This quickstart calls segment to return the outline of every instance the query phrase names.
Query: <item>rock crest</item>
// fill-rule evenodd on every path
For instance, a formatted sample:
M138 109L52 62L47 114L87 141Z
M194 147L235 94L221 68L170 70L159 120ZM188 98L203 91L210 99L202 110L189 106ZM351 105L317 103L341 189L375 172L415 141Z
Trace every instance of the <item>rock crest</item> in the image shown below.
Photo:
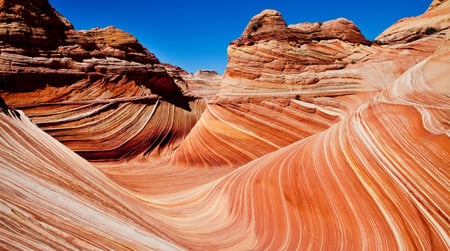
M90 78L94 80L115 75L122 75L152 89L155 94L166 95L173 92L182 92L184 88L176 83L183 85L180 81L174 81L156 57L140 44L134 36L114 27L96 28L85 31L74 30L72 25L51 7L47 0L32 1L28 0L14 1L6 0L1 3L0 22L0 36L3 40L0 44L0 88L9 92L20 91L29 91L49 85L59 86L71 84L83 79Z
M47 0L3 0L0 4L0 38L3 43L7 43L24 48L31 47L54 48L64 42L66 36L64 32L73 29L72 24L63 17L49 4Z
M306 23L287 26L285 21L279 12L274 10L264 10L259 14L252 18L240 38L231 43L239 46L242 45L251 45L257 42L268 41L268 40L289 41L295 42L301 44L308 43L312 41L316 41L334 39L338 39L349 42L365 44L371 44L361 33L354 23L346 19L341 18L323 23Z
M375 42L379 44L401 44L415 41L422 38L433 35L437 35L442 31L447 30L450 26L450 1L446 0L434 0L428 9L425 13L416 17L404 18L399 21L388 28L375 38Z

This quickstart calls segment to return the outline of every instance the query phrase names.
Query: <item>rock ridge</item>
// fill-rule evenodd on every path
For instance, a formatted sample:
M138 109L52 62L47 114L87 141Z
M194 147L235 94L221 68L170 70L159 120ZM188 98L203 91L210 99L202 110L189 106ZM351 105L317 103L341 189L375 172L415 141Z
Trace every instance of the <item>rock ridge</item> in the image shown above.
M436 35L444 32L450 28L450 1L446 0L434 0L428 9L424 14L415 17L403 18L388 28L375 38L374 42L378 44L402 44L412 42L431 35Z
M8 92L23 91L32 91L37 88L43 88L46 84L58 86L71 84L83 79L89 78L93 80L116 75L122 75L152 89L154 93L166 96L172 93L178 93L185 92L184 84L181 78L174 80L156 57L140 44L134 36L114 27L98 28L78 31L49 4L47 0L33 1L29 0L13 1L7 0L2 2L0 13L0 36L3 40L0 44L0 88Z
M129 158L139 157L146 158L151 155L156 158L170 154L180 143L196 122L197 118L204 108L204 101L189 90L181 69L167 64L163 64L150 52L139 43L136 37L115 27L95 28L88 30L75 30L71 24L54 10L47 0L25 0L13 1L0 1L0 35L5 37L0 42L0 95L11 107L23 110L27 116L42 129L83 157L92 161L119 161ZM179 120L185 123L172 124Z
M63 17L49 4L47 0L5 0L0 2L0 38L2 42L15 45L26 49L31 46L35 47L54 48L63 43L66 37L65 31L73 29L73 25Z
M251 19L240 38L231 42L228 48L228 65L224 75L218 100L222 100L227 94L234 93L248 94L278 92L298 94L302 92L323 90L323 95L330 90L342 90L341 94L370 89L374 90L383 88L407 69L430 54L439 44L448 32L450 17L447 0L418 17L406 19L393 26L394 33L390 34L389 28L386 32L386 40L377 40L373 44L364 37L357 26L349 20L342 18L325 22L307 23L296 24L287 26L280 13L274 10L265 10ZM401 61L400 65L384 66L380 63L391 61ZM390 40L392 35L399 34L405 39ZM376 67L383 66L382 70L374 71L372 66ZM412 30L407 27L415 27L421 31Z
M367 44L372 43L364 37L357 26L352 22L344 18L325 22L310 23L306 23L288 26L280 13L275 10L264 10L259 14L252 18L240 38L230 43L237 46L246 45L251 45L257 42L267 41L275 39L279 41L291 41L300 44L308 43L312 41L316 41L334 39L338 39L354 43Z

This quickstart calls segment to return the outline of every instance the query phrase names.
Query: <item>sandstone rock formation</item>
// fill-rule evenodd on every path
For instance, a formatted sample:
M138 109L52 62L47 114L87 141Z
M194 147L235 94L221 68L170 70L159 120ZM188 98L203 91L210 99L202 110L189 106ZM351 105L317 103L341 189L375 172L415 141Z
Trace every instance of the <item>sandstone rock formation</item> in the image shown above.
M2 77L0 108L0 247L4 249L71 249L312 250L449 250L449 242L450 92L448 73L450 66L450 32L445 23L449 20L448 1L434 1L427 12L418 17L403 20L379 36L377 44L367 41L351 21L340 19L328 22L287 25L278 12L268 9L252 19L240 38L230 43L228 67L222 79L211 72L188 73L177 67L161 63L131 36L114 28L76 31L44 1L21 1L20 6L44 6L47 14L40 16L64 23L64 39L57 45L32 44L33 55L14 41L1 43ZM427 27L439 27L439 32L414 33ZM64 60L73 64L52 66L47 62ZM83 48L82 40L96 45L95 49ZM79 68L87 63L95 67Z
M53 49L65 40L66 37L65 32L73 29L72 24L63 17L50 6L46 0L38 0L34 1L24 0L13 1L9 0L0 1L1 12L0 17L1 26L0 36L2 43L13 44L31 53L36 46L44 48Z
M81 157L41 130L20 112L20 118L0 113L0 157L2 179L0 183L0 247L7 250L18 249L52 250L71 249L148 249L175 250L180 249L150 232L152 221L145 215L146 205L126 194L121 188L114 184L102 173Z
M434 0L427 11L422 15L416 17L406 18L402 19L390 27L377 37L375 41L380 44L392 44L409 42L437 33L439 33L448 29L450 25L450 18L448 14L450 11L450 5L448 1L444 0Z
M223 77L213 70L199 70L193 74L187 74L182 77L188 83L189 89L193 94L197 96L202 97L208 100L212 98L219 92L222 78Z
M275 150L325 130L348 115L383 89L390 87L399 76L414 65L430 56L448 35L448 28L405 44L382 45L366 43L362 35L356 35L357 28L351 28L353 23L340 19L321 24L302 24L286 26L279 13L270 10L263 12L252 19L240 38L232 42L228 49L229 61L219 93L211 101L200 120L173 157L173 163L188 163L188 165L238 167ZM321 31L321 27L336 23L334 33L315 39L292 39L292 29ZM263 23L255 31L250 27L257 22ZM445 19L449 17L448 11L441 17L429 21ZM202 145L208 150L198 151L197 145ZM228 148L224 151L221 142L227 142ZM285 32L274 32L272 27ZM249 39L247 34L253 34ZM423 24L429 26L434 23Z
M76 31L71 24L57 13L47 1L36 1L32 0L14 1L6 0L2 2L0 34L4 38L0 44L0 95L6 99L9 105L22 109L34 122L51 135L84 157L90 160L119 160L131 156L154 154L157 156L169 154L175 149L190 130L204 109L204 102L190 94L186 84L179 72L163 64L131 35L114 27L96 28L86 31Z

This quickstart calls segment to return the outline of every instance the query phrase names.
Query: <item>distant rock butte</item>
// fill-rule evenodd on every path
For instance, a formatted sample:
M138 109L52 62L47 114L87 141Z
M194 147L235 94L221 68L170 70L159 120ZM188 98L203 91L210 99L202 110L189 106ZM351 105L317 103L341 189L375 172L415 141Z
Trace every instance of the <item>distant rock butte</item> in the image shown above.
M216 72L218 71L212 70L199 70L194 73L194 77L199 78L205 77L214 78L218 78L222 77Z
M448 227L450 204L448 188L450 157L450 90L448 72L450 68L450 41L448 1L434 1L424 15L402 20L388 29L372 43L366 39L352 22L343 18L326 22L287 25L278 11L267 10L253 17L240 38L230 43L228 50L229 62L223 77L208 69L189 74L179 67L161 63L131 35L112 27L77 32L46 1L3 1L2 17L10 15L0 23L0 34L6 34L5 29L15 30L16 37L2 40L0 59L0 161L2 168L0 187L0 249L60 249L263 250L448 250L450 246ZM36 28L32 36L15 27L21 22ZM53 35L55 39L51 44L39 38ZM46 22L57 29L46 30Z
M208 100L212 99L215 95L219 92L222 79L222 76L218 74L215 70L199 70L192 74L184 75L184 80L188 83L189 89L194 95L202 97Z

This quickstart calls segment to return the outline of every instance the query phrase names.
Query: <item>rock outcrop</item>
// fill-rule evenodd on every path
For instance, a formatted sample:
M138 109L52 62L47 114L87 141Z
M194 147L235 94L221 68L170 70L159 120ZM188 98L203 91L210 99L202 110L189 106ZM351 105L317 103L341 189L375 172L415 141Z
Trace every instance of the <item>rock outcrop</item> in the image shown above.
M410 47L404 46L402 51L397 47L381 47L366 40L355 25L351 22L342 18L332 21L321 23L309 23L286 26L279 13L269 9L254 17L240 38L232 42L228 48L229 62L224 78L221 93L232 92L265 92L314 89L332 89L336 91L343 89L356 89L357 84L364 89L385 86L411 66L430 55L442 39L447 34L448 26L442 25L443 21L448 19L448 12L443 12L432 19L428 19L428 25L422 22L422 26L442 26L442 32L423 36L420 42L416 40L406 41ZM405 65L399 72L398 67L388 67L381 69L383 73L370 71L369 74L365 74L370 65L375 65L382 61L400 61ZM416 23L414 19L404 23ZM425 42L430 44L419 46ZM441 8L446 6L442 3ZM343 83L338 85L333 83Z
M355 43L370 44L370 41L364 38L359 29L350 21L343 18L322 23L306 23L288 26L282 17L280 13L274 10L265 10L251 19L240 38L232 42L231 44L241 45L245 44L248 45L257 42L272 40L283 41L288 41L295 42L299 44L307 43L313 41L333 39L338 39L349 42Z
M217 73L216 71L212 70L199 70L193 74L187 74L182 77L188 83L189 89L194 95L205 98L205 99L210 100L219 92L222 79L222 76Z
M172 67L160 63L158 59L138 42L135 37L114 27L98 28L82 31L74 30L72 25L54 10L47 1L28 0L16 1L2 1L0 32L0 95L13 107L22 109L34 122L51 135L87 159L96 161L105 160L121 160L128 157L147 155L164 156L171 153L190 130L204 109L204 102L190 93L186 83L180 73ZM184 121L183 125L174 122L179 120Z
M15 92L32 91L43 88L47 85L54 86L67 86L80 80L88 78L96 80L117 75L125 76L129 79L147 87L154 93L163 96L175 95L187 90L177 84L157 58L140 44L135 37L114 27L100 28L84 31L76 31L71 24L52 8L47 0L26 0L16 1L6 0L2 2L0 17L0 42L0 65L1 89L8 92Z
M443 32L445 32L450 26L450 2L446 0L434 0L427 11L423 14L419 16L402 19L387 29L376 38L375 42L379 44L400 44L414 41L418 39Z
M307 23L287 26L279 13L269 9L254 17L240 38L230 43L228 50L229 56L229 63L223 78L220 91L210 102L201 119L172 158L174 164L185 163L189 165L238 167L275 150L323 131L345 118L361 105L386 88L390 87L403 73L432 54L448 36L449 30L445 29L438 33L429 35L405 44L383 45L365 43L363 37L350 21L340 19L320 24ZM292 28L307 34L313 31L318 32L325 39L292 39ZM253 32L254 24L259 22L263 24ZM227 142L227 151L223 150L223 142ZM197 145L202 145L205 150L200 152ZM331 35L326 36L325 30L329 31ZM253 34L249 39L247 34ZM322 28L331 26L335 28Z
M45 0L38 0L34 1L26 0L20 0L16 1L8 0L0 1L0 7L1 11L0 16L0 39L3 43L12 44L30 53L37 47L50 49L54 49L64 42L66 38L65 32L73 29L72 24L63 17Z
M123 75L149 88L154 93L162 96L180 92L182 88L177 85L156 57L141 45L134 36L113 27L108 27L103 29L97 28L86 31L76 31L70 23L54 10L46 0L28 0L14 1L6 0L2 1L0 34L2 41L0 45L0 65L1 89L10 92L32 91L43 88L47 85L56 86L67 86L83 79L89 78L95 80L116 75Z
M37 54L30 54L12 42L1 44L10 51L0 54L22 70L3 70L4 81L13 76L24 80L19 88L6 81L0 93L0 199L0 249L39 249L292 250L447 250L450 246L448 229L450 210L449 188L450 144L450 88L448 74L450 67L450 30L441 24L448 18L447 1L435 1L424 15L399 22L392 31L406 39L396 40L382 34L383 42L369 43L349 20L342 19L321 23L308 23L287 26L278 11L268 10L254 17L240 38L230 43L228 67L222 79L211 72L188 73L177 67L161 63L127 34L112 28L91 30L93 36L85 39L98 46L91 51L80 47L81 38L89 31L75 31L66 24L64 42L56 47L36 43ZM83 64L92 63L95 67L82 70L72 65L52 67L41 62L40 58L61 60L51 54L58 50L66 51L64 58ZM410 40L407 26L422 29L439 26L439 32L425 33ZM50 70L59 84L47 82ZM29 73L43 74L41 79L30 78ZM109 44L120 41L113 51ZM56 20L69 24L55 13ZM74 56L74 50L81 53L81 59ZM28 1L28 7L40 1ZM123 64L134 66L127 71ZM205 91L202 86L215 86ZM77 76L74 81L65 76Z

